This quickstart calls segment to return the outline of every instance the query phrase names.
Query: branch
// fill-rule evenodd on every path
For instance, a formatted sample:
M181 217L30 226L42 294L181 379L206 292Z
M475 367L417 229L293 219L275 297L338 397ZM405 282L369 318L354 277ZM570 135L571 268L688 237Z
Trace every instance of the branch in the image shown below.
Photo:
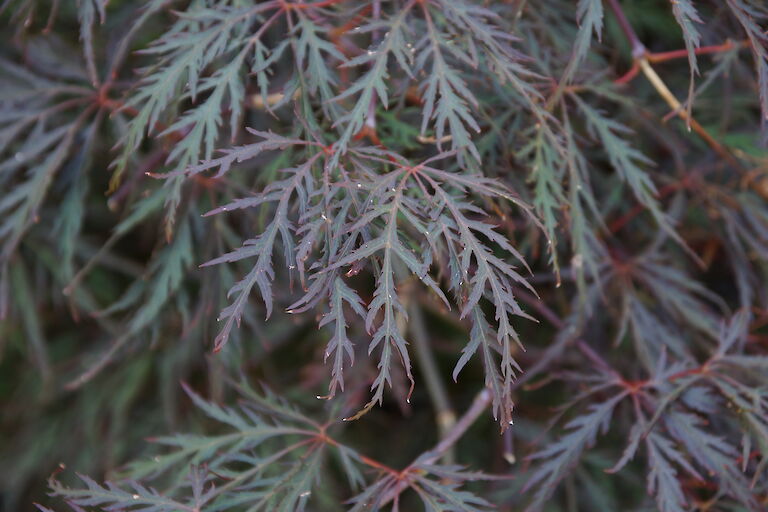
M433 464L445 454L464 434L467 430L492 402L492 393L485 387L475 397L470 407L440 442L431 450L421 455L399 474L397 482L380 502L381 508L393 500L397 500L401 493L410 487L409 473L415 470L420 466Z
M693 118L677 99L651 66L647 57L643 56L638 61L640 68L646 77L660 95L680 118L687 122L690 127L718 154L736 168L741 168L741 165L726 147L722 146L714 137Z
M640 40L627 18L618 0L607 0L622 30L632 47L633 66L627 74L619 79L620 83L626 83L636 75L638 68L643 73L657 92L667 103L677 115L686 122L689 129L693 129L713 150L729 163L738 169L741 169L741 165L735 157L700 125L681 104L651 66L650 54ZM668 60L672 58L676 58L677 52L672 52L672 56L662 54L658 61Z
M647 51L645 47L639 39L636 33L626 17L626 16L618 0L607 0L610 7L616 17L622 31L630 43L633 59L637 59L645 55Z
M729 51L735 48L747 48L751 46L749 40L743 40L736 43L729 39L725 43L718 45L705 46L693 49L696 55L703 55L721 53ZM688 54L686 49L681 49L666 52L648 53L646 58L653 63L665 62L671 60L683 58L687 58Z
M451 448L463 435L479 416L488 407L492 400L491 394L488 389L484 389L477 394L469 408L460 419L456 422L451 430L446 435L424 458L420 458L419 462L422 464L432 464Z
M440 372L437 366L433 352L429 342L429 338L420 306L416 302L411 309L410 320L412 338L419 366L425 380L428 393L434 408L440 438L445 439L452 430L456 422L456 415L453 409L440 376ZM446 464L453 464L455 460L455 454L452 449L447 450L443 459Z
M735 48L746 48L751 46L749 41L745 40L735 43L728 39L725 43L718 45L705 46L694 49L695 55L704 55L721 53L729 51ZM687 58L688 54L686 49L679 49L670 51L653 53L648 51L645 56L650 63L660 63L682 58ZM640 73L640 68L638 60L634 60L631 68L623 75L613 82L617 85L625 85L634 79Z
M541 300L529 293L521 289L515 289L515 296L530 306L537 310L537 312L559 330L563 330L566 326L565 322ZM603 358L598 354L583 340L576 337L565 337L560 341L565 345L572 341L574 342L579 351L595 364L620 379L619 373ZM563 349L558 344L556 349ZM517 385L524 379L519 379ZM530 378L529 374L525 374Z

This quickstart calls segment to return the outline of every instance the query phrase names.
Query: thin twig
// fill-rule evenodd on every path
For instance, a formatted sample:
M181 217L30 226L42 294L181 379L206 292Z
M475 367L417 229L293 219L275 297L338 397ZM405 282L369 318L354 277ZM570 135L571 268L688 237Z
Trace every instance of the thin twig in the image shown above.
M740 170L741 166L735 157L700 125L681 104L658 75L650 64L649 53L638 37L628 20L618 0L607 0L623 32L631 45L633 61L633 68L623 77L619 79L623 83L630 80L640 69L657 92L680 118L686 121L687 125L692 129L716 152L729 163ZM660 61L675 57L663 56L656 58Z
M694 119L690 115L654 70L646 57L641 57L638 62L643 73L659 94L679 117L688 123L693 130L706 141L709 146L731 164L738 168L742 167L732 154L713 137Z
M637 59L645 55L647 51L645 47L639 39L636 33L626 17L626 16L618 0L607 0L607 1L615 16L623 33L624 33L630 44L633 58Z
M736 48L746 48L750 46L749 40L745 40L735 43L728 39L725 43L719 45L705 46L694 49L694 53L697 55L715 54L730 51ZM669 61L688 57L687 48L663 52L647 52L644 56L652 63L661 63ZM619 85L624 85L630 82L639 75L640 71L639 61L635 59L630 69L622 76L614 80L614 84Z
M464 414L442 440L431 450L421 455L399 474L398 481L381 501L380 505L383 506L393 500L397 500L401 493L411 485L409 476L410 472L415 470L420 466L433 464L445 454L464 434L468 429L490 404L493 398L489 389L485 388L475 396L471 405Z
M420 464L429 464L433 463L445 454L464 434L467 430L486 409L490 405L492 397L490 390L485 388L475 396L471 405L453 427L439 443L431 450L417 459Z
M534 308L544 318L560 331L566 327L565 322L541 300L528 292L521 289L515 289L514 293L517 298ZM595 364L618 377L619 375L608 362L593 350L584 340L574 337L572 338L566 337L561 342L564 347L568 342L573 342L579 351ZM558 345L558 349L563 349Z
M411 308L409 324L411 328L412 339L416 354L418 364L425 381L427 390L434 408L440 439L445 439L456 423L456 415L451 405L449 398L442 381L429 340L424 322L423 314L419 305L416 301ZM455 463L455 454L452 447L446 451L443 462L447 464Z
M736 42L729 40L719 45L704 46L694 49L694 54L698 55L715 54L729 51L735 48L747 48L751 46L749 40L744 40ZM648 53L647 56L648 60L653 63L658 63L676 59L688 58L688 49L680 49L666 52Z

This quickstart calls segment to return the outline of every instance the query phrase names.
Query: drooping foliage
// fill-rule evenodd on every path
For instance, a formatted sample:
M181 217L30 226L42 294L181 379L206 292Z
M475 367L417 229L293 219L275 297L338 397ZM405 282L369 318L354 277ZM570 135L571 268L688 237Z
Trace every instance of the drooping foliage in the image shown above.
M1 3L0 106L0 394L2 398L1 497L11 509L34 497L40 510L410 510L483 511L498 505L516 510L762 510L768 505L768 337L768 152L768 8L757 0L642 2L607 0L480 1L476 0L144 0L6 0ZM139 457L140 438L163 431L188 432L160 438ZM49 497L38 488L48 475Z

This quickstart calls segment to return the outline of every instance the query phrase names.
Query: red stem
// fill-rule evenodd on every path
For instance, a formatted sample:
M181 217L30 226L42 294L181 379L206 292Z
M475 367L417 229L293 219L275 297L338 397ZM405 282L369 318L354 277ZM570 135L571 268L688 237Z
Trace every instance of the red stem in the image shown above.
M714 45L697 48L693 51L697 55L704 55L720 53L732 50L737 47L742 48L750 46L749 40L740 41L736 43L728 39L725 43L718 45ZM655 53L647 52L645 54L646 59L652 63L659 63L688 57L687 49L681 49L664 52L659 52ZM639 74L640 70L639 63L635 60L631 68L623 75L614 81L615 84L620 85L628 83L632 80Z
M720 53L734 49L736 47L749 47L749 41L743 41L736 43L728 39L725 43L719 45L715 45L700 47L695 49L694 52L697 55L702 55ZM654 53L648 53L646 57L651 63L664 62L670 60L689 57L686 49L680 49L671 51Z
M620 230L634 218L646 209L646 207L638 202L630 211L610 223L608 227L609 231L614 234ZM668 184L660 189L656 197L660 200L670 195L678 190L687 188L691 184L692 178L690 175L686 175L683 179L677 182Z
M610 7L612 9L621 29L631 44L632 54L635 59L642 57L647 51L645 47L639 39L636 33L626 17L626 16L618 0L607 0Z

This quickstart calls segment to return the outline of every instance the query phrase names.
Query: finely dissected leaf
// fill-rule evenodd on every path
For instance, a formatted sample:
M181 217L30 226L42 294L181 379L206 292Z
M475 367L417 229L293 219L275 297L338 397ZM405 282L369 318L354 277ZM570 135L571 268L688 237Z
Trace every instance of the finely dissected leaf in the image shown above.
M48 145L56 144L56 148L52 151L40 162L29 166L22 183L0 200L0 213L6 218L0 225L0 238L3 244L0 258L8 259L16 248L26 231L35 223L39 210L56 172L61 168L73 144L78 125L64 126L52 132L44 133L42 124L37 124L34 135L35 143L31 142L13 157L18 163L24 162L25 154L35 155L38 151L44 151Z
M176 500L160 494L154 489L145 487L137 482L129 482L126 488L122 488L110 482L101 485L87 476L79 475L81 479L86 485L86 489L70 489L53 480L51 486L52 492L77 506L86 507L98 507L104 510L114 509L135 510L151 510L159 512L174 512L180 510L188 510L201 509L209 500L210 491L206 492L193 492L189 502ZM198 472L193 470L190 484L194 490L200 488L203 484L196 481L194 477Z
M491 390L493 398L493 410L494 416L500 423L503 430L512 424L512 410L514 406L512 395L511 382L514 370L517 369L516 364L510 355L505 358L502 354L502 366L498 369L496 358L496 342L493 338L493 333L484 315L478 305L472 309L472 329L470 333L470 340L462 350L462 355L455 367L453 373L454 380L457 379L458 374L469 359L480 349L485 373L485 384Z
M438 481L418 475L411 485L421 498L426 510L443 511L463 510L469 512L478 512L493 510L492 505L484 499L470 492L460 489L460 485L456 483ZM444 468L449 470L450 478L462 481L472 480L477 477L460 472L455 468ZM442 467L428 468L437 476L446 477Z
M648 453L648 462L651 469L648 475L648 490L655 498L661 512L681 512L686 510L687 501L685 497L679 481L676 469L672 466L672 461L680 461L684 460L682 456L668 439L654 433L649 435L646 442Z
M566 432L560 439L537 452L530 459L542 461L534 471L526 483L526 489L537 486L538 488L528 510L539 510L554 491L554 486L567 475L578 462L581 453L595 443L598 434L607 431L615 407L626 395L622 393L600 403L590 406L589 412L576 418L565 425Z
M566 162L570 184L568 194L571 221L570 228L571 243L573 248L572 268L576 273L576 282L582 298L585 294L587 275L599 282L600 278L599 266L601 262L606 261L605 249L601 245L588 218L588 213L599 219L600 217L594 194L590 182L587 160L579 148L572 130L570 119L566 118L564 124L567 154ZM557 270L559 266L555 259L554 263ZM553 250L553 259L557 253ZM545 207L553 208L545 203Z
M652 212L655 218L663 220L664 216L655 197L657 190L649 175L641 166L646 165L652 165L652 161L631 145L628 139L631 132L628 128L593 108L581 99L576 99L578 104L595 135L600 141L613 167L630 187L638 200Z
M362 219L369 222L380 216L384 218L385 226L380 236L366 243L337 262L334 266L344 266L377 253L382 252L382 265L373 299L369 304L365 322L367 330L372 331L380 311L383 315L381 322L375 330L369 346L369 355L377 346L381 345L381 354L378 366L379 373L372 385L373 397L363 410L369 409L374 403L383 401L383 393L387 384L391 384L390 368L393 351L401 360L408 378L413 383L407 343L401 333L397 323L397 316L407 314L398 296L395 283L395 266L398 261L423 280L442 296L442 292L427 274L427 267L417 259L416 255L402 244L398 235L398 215L406 211L408 206L403 196L407 175L396 183L396 187L386 188L381 205L376 207Z
M570 60L561 80L561 83L566 84L570 82L579 66L587 55L594 32L598 39L601 38L603 23L603 2L600 0L579 0L576 11L579 25L578 34L573 46L573 52Z
M391 492L393 488L397 485L397 481L393 476L388 476L378 480L351 499L349 503L353 506L349 509L349 512L364 512L381 510L383 508L386 495Z
M182 223L178 229L174 239L154 261L154 266L148 270L155 277L147 294L148 298L132 319L129 328L132 333L136 333L154 320L159 311L167 302L169 298L179 287L184 275L186 268L190 266L194 257L191 229L188 223Z
M641 360L647 367L651 368L658 357L664 350L668 350L683 360L690 360L691 354L684 341L659 315L652 312L638 298L631 296L626 299L629 303L627 307L628 322L635 341L639 347L643 347L645 353L641 356Z
M62 172L74 174L82 180L90 162L89 152L95 145L102 118L93 107L87 105L87 95L93 92L87 87L69 83L66 79L50 78L19 66L4 59L0 59L0 67L3 71L0 100L0 187L7 190L0 199L0 267L6 267L29 232L40 220L55 181ZM68 199L70 223L67 227L70 235L77 230L78 210L83 205L75 191ZM7 298L5 277L0 276L0 316L4 316ZM77 143L82 143L80 150L76 152Z
M531 318L520 308L515 299L513 289L517 285L530 286L514 267L494 254L481 240L478 235L484 236L525 264L521 255L501 236L493 230L493 226L467 218L463 210L474 211L472 205L455 198L446 192L440 180L445 180L447 185L459 186L462 191L465 186L462 182L452 182L443 172L426 170L435 177L428 180L435 190L440 210L444 210L442 235L444 242L455 256L459 283L453 285L458 289L468 288L468 296L461 306L461 316L471 316L473 326L469 342L454 370L454 379L472 354L481 346L486 367L486 381L494 392L494 414L504 429L511 421L511 408L510 387L516 371L521 371L511 354L515 344L520 346L520 338L510 322L510 315ZM488 342L490 328L479 306L480 299L486 295L495 307L497 349L501 354L501 371L499 376L493 369L493 349ZM477 180L477 187L493 187L492 183ZM472 262L477 266L473 272L469 269ZM466 187L473 182L469 178Z
M312 21L309 17L300 10L297 13L298 23L295 29L300 33L296 45L296 53L295 57L298 74L307 78L306 86L307 92L312 95L319 94L326 115L331 118L336 118L340 115L333 99L335 94L333 87L337 85L336 74L331 64L334 60L341 63L345 62L346 58L332 43L327 40L326 30Z
M27 338L32 358L46 385L48 384L51 378L50 357L46 347L46 343L42 328L37 316L36 305L33 301L33 297L30 282L23 262L17 262L11 269L11 281L15 294L15 298L22 315L22 321Z
M556 231L558 224L558 212L566 204L565 193L562 185L564 170L567 160L563 158L559 148L562 144L551 131L547 125L539 125L536 136L531 143L520 151L519 156L531 158L531 175L530 180L534 182L535 199L533 205L541 218L546 229L549 240L557 240ZM551 261L559 273L556 248L550 247Z
M82 41L89 75L93 85L97 85L98 79L95 61L93 41L93 25L98 14L99 21L103 24L106 16L106 0L78 0L78 12L80 24L80 37Z
M99 484L90 478L82 476L85 488L71 489L52 479L50 483L53 494L76 506L108 510L119 508L129 510L239 510L247 503L250 510L300 510L312 497L312 489L320 477L319 468L326 448L317 445L324 433L318 426L288 405L281 402L269 393L258 395L247 387L243 389L247 401L237 408L223 407L205 400L185 386L195 405L211 418L228 426L228 432L217 436L178 436L156 439L161 444L171 447L171 453L132 465L128 473L133 479ZM426 506L445 511L462 510L482 511L492 508L486 500L460 488L459 482L486 480L494 478L453 465L437 465L417 460L408 471L407 485L416 491ZM392 498L399 481L386 474L351 501L358 504L351 510L379 510ZM154 479L172 469L187 466L185 480L165 491L160 491L134 478ZM347 447L334 442L334 447L351 465L363 463L367 460ZM304 439L280 449L279 438ZM282 462L282 470L276 472L273 468L277 462ZM265 455L253 456L257 448Z
M114 360L116 354L132 340L140 337L141 333L153 323L172 297L180 288L186 270L192 263L194 255L191 228L188 222L184 222L178 229L174 240L162 250L148 270L151 280L143 286L130 286L121 298L100 313L104 315L111 314L126 309L143 298L144 302L133 313L128 322L125 331L120 334L94 363L90 364L86 370L67 385L72 388L80 387L92 379L110 363ZM133 214L140 214L140 209Z
M722 438L707 432L701 419L694 414L676 411L671 411L664 419L672 434L688 451L693 458L708 471L715 474L724 488L750 510L759 510L759 506L754 495L750 490L749 482L745 475L739 470L735 463L737 453L734 447L730 445Z
M51 492L78 506L112 510L116 508L131 510L241 510L245 504L249 510L278 510L288 512L299 510L311 499L312 490L323 477L320 470L327 451L332 450L345 459L356 480L362 478L355 466L361 463L361 456L352 449L337 443L334 447L326 447L321 440L321 427L270 393L259 394L244 386L242 390L246 401L237 408L224 407L204 399L185 386L186 391L196 406L212 419L226 426L227 432L213 436L178 435L156 439L158 443L170 448L170 453L132 464L127 473L130 479L100 485L88 477L81 477L86 485L85 489L70 489L51 479ZM171 470L180 471L186 479L163 493L135 479L155 479Z
M376 96L385 106L389 103L386 83L389 57L393 56L400 67L409 72L410 67L409 62L412 58L405 34L405 23L416 1L411 0L388 20L359 27L357 32L369 32L375 29L385 29L386 33L378 44L362 53L357 57L344 63L344 67L361 66L365 65L369 68L362 77L341 93L334 97L332 101L339 101L357 96L353 107L336 121L335 126L340 126L341 135L334 144L337 156L345 152L350 141L363 127L371 103Z
M691 74L688 97L688 112L690 116L691 103L693 99L694 85L694 76L698 73L698 69L695 50L700 46L701 36L694 23L703 23L694 5L692 0L675 0L671 2L674 16L682 30L690 68Z
M429 10L425 6L424 13L427 24L428 42L424 43L424 50L420 51L415 63L415 71L424 70L428 62L431 67L427 79L422 83L424 106L422 113L421 133L425 133L428 122L434 118L436 139L441 141L447 129L451 134L453 148L467 147L476 159L480 160L480 156L471 140L465 124L475 132L481 131L470 111L477 109L478 102L457 70L450 66L444 53L448 42L435 25Z
M699 283L688 278L683 272L653 257L649 257L638 263L638 280L647 286L657 298L667 312L677 315L683 321L713 338L718 338L717 316L713 313L713 309L705 300L718 304L720 300Z
M302 194L301 183L307 176L314 160L310 160L301 167L293 170L295 174L290 178L272 184L263 194L268 194L272 191L279 191L280 195L273 219L261 234L256 238L246 241L242 247L232 252L205 263L205 266L256 257L256 262L251 271L230 289L228 296L236 295L235 301L221 312L219 319L226 321L215 341L216 350L220 350L227 341L233 326L239 322L253 286L258 286L266 307L267 319L271 314L273 305L271 281L275 278L272 263L272 256L278 234L281 238L287 257L291 254L294 243L291 233L294 228L288 217L289 200L294 193Z
M768 9L753 0L728 0L727 4L747 34L753 52L759 87L760 103L763 119L763 126L768 118L768 36L758 23L768 21Z
M129 123L129 128L122 141L123 150L116 162L112 188L115 188L128 164L131 153L136 150L148 130L153 130L163 114L175 99L176 93L182 84L186 84L190 98L196 99L203 71L212 61L230 47L230 39L235 37L261 9L224 9L216 15L216 11L199 8L180 18L177 25L167 38L157 42L150 52L164 57L143 81L142 85L128 101L126 107L138 109ZM214 132L209 128L218 124L220 106L213 103L203 102L203 108L193 110L203 122L194 126L190 137L185 139L183 146L175 150L174 156L183 156L180 165L182 169L196 162L208 127L206 151L211 155ZM220 73L219 78L208 80L208 87L219 85L218 93L220 101L233 71ZM205 23L205 13L215 14L212 22Z
M179 18L173 29L154 43L147 52L157 56L159 61L142 80L142 85L123 107L136 110L121 141L122 151L114 163L115 169L110 186L115 189L128 165L131 153L137 149L147 132L152 132L162 126L163 116L183 100L189 100L193 105L158 133L160 137L181 137L167 156L166 163L174 165L171 176L180 174L201 159L211 160L225 112L234 138L243 112L246 90L243 79L247 62L252 59L251 69L255 74L265 101L269 81L267 73L270 67L283 53L288 45L283 43L267 49L262 42L263 33L287 13L278 2L266 2L250 7L231 6L224 0L211 5L193 4ZM321 51L339 58L340 54L313 33L318 31L311 22L299 16L301 38L311 38L312 43L299 39L294 55L299 69L303 71L306 54L313 74L326 69L319 63ZM168 208L167 230L171 229L176 208L181 200L181 181L172 179L168 182L171 192L166 204ZM332 74L324 72L310 82L310 93L314 93L322 79L326 85ZM226 63L207 76L205 71L225 55L229 56ZM326 101L331 94L326 86L320 88L321 95ZM250 32L255 22L259 28ZM307 43L314 47L308 52Z
M347 335L347 325L345 315L343 310L345 301L361 318L367 317L363 302L354 290L348 287L340 277L336 277L330 300L330 310L319 323L320 327L330 323L334 323L334 333L328 344L325 354L326 361L335 352L328 399L335 395L337 385L343 392L344 388L343 371L345 356L349 359L350 366L354 363L354 347Z
M627 140L631 130L614 120L606 117L599 111L591 107L584 101L575 97L578 105L587 119L590 129L600 140L609 158L611 164L621 177L630 187L638 201L648 209L659 226L670 236L682 246L686 246L680 235L676 232L668 215L663 212L656 196L658 192L649 174L642 169L642 165L653 165L653 162L637 149Z
M538 119L546 117L535 103L542 96L529 81L538 78L537 74L524 67L521 63L529 58L512 48L511 43L518 40L515 36L501 28L498 24L501 20L500 16L489 9L471 2L460 0L439 0L438 5L446 19L452 24L455 32L465 34L467 38L467 49L463 54L465 60L479 62L479 56L475 56L476 48L482 50L481 54L485 61L484 64L490 72L496 75L501 84L509 84L522 98L523 102Z

